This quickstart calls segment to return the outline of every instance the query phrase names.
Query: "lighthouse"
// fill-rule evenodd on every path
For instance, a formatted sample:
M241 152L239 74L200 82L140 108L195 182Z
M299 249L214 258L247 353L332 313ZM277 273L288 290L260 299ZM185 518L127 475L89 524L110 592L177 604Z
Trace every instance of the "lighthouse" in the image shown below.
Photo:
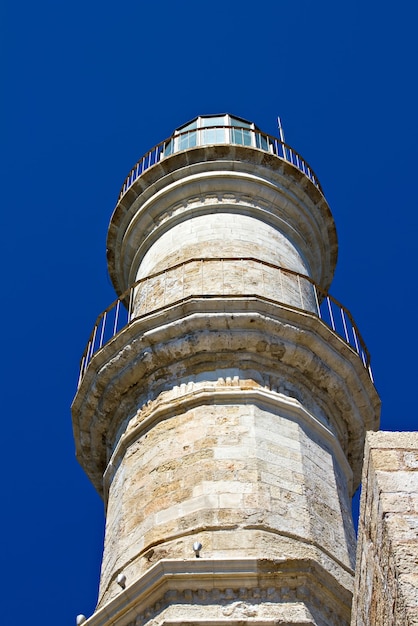
M335 223L316 174L303 157L280 138L263 133L254 123L229 114L200 116L181 126L139 159L124 181L109 226L107 244L108 268L117 299L98 317L81 360L80 374L72 411L77 457L105 504L106 530L97 609L85 622L88 626L129 626L231 623L342 626L350 624L355 556L355 540L350 501L360 482L365 432L378 428L380 401L373 383L369 352L349 310L330 295L338 248Z

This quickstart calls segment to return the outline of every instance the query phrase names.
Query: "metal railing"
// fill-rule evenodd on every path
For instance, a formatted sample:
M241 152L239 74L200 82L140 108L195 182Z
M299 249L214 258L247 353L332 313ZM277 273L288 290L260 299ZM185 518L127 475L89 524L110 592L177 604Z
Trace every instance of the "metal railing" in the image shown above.
M258 148L266 152L270 153L294 166L306 176L323 193L318 178L310 166L301 155L287 144L275 137L254 129L250 129L246 127L220 125L218 126L210 126L175 133L149 150L133 167L126 178L120 191L118 200L119 202L139 176L166 156L195 147L207 145L232 144ZM223 131L224 138L220 140L218 131Z
M151 312L155 312L168 304L173 305L193 297L244 297L257 296L297 310L309 311L319 318L352 348L358 354L372 381L373 377L370 365L370 356L365 343L349 311L333 297L324 291L310 278L302 274L250 257L228 257L206 259L202 258L189 260L138 280L105 310L98 316L81 360L79 380L79 386L93 356L117 334L135 320ZM214 282L213 263L221 264ZM229 277L228 267L235 272L233 282ZM258 275L252 270L257 267L263 271ZM253 269L249 272L244 272L249 263ZM195 272L193 280L187 280L191 272Z

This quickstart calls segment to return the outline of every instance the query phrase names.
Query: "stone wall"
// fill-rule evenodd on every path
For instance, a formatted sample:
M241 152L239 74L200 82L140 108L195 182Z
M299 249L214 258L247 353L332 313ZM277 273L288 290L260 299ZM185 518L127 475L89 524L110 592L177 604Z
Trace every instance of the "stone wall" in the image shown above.
M213 296L230 297L258 296L306 310L318 313L317 297L312 284L306 277L297 275L289 271L254 260L235 258L237 259L206 259L186 261L185 263L143 280L134 290L133 318L174 303L179 302L188 298L201 296L208 297Z
M401 433L380 432L368 434L366 443L360 518L355 590L352 617L352 626L408 626L418 624L418 433Z
M187 559L193 557L192 545L196 539L203 544L202 558L213 559L253 558L306 559L317 562L337 579L343 589L351 591L354 560L354 534L348 504L348 482L351 478L351 471L332 432L307 413L296 400L257 387L259 399L247 388L249 383L240 382L237 375L235 385L201 383L180 389L160 417L152 409L149 417L145 407L134 417L128 430L138 431L120 461L115 458L115 473L110 485L100 596L100 607L119 591L113 580L122 571L130 582L135 580L154 564L164 559ZM202 397L194 407L199 390L209 392L207 404ZM227 400L228 389L235 390L235 399Z

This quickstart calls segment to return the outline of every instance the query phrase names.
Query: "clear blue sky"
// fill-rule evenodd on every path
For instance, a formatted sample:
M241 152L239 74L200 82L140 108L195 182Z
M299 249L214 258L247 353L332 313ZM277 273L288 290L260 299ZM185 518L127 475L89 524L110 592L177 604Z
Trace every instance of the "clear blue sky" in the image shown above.
M2 565L0 569L3 624L41 626L74 625L76 613L92 614L95 606L103 527L102 504L75 459L69 408L75 391L79 360L96 316L115 298L105 269L106 230L122 181L138 157L194 115L227 111L254 121L262 129L275 135L277 114L282 117L287 141L305 157L318 174L336 221L340 244L339 261L331 293L351 310L370 350L377 387L382 397L382 429L409 430L417 428L415 395L418 346L416 327L417 139L417 11L415 2L309 0L245 2L227 0L207 2L126 2L41 0L37 2L5 0L1 9L2 127L2 208L1 215L3 287L1 314L3 367L2 412Z

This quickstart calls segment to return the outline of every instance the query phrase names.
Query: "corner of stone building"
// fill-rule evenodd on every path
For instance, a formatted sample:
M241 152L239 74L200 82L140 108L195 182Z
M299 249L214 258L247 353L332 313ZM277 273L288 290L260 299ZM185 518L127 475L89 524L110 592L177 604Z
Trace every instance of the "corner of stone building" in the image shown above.
M358 534L357 557L351 626L410 626L418 624L418 432L368 432L366 437Z

